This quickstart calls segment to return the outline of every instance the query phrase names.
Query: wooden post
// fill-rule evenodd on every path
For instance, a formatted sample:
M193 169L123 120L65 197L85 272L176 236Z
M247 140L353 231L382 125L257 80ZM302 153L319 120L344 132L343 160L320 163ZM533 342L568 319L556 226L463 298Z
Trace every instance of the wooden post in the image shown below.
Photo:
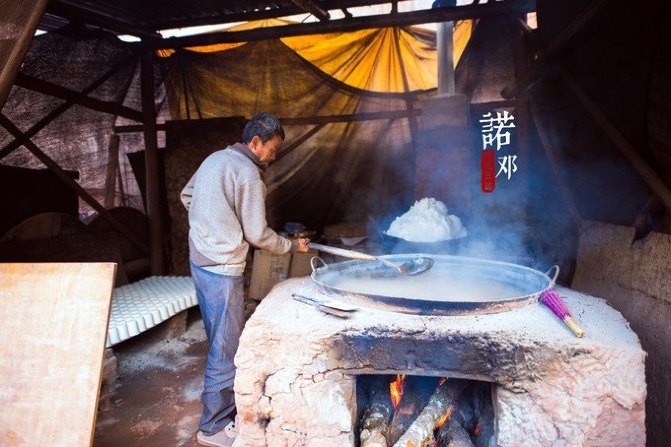
M414 99L411 93L400 48L400 28L396 27L394 30L396 52L399 62L404 89L406 106L408 113L408 120L411 140L410 141L410 147L411 151L409 159L409 166L412 177L409 182L414 188L415 182L415 175L417 152L418 124L414 107Z
M533 176L530 173L530 134L531 122L529 110L529 97L525 94L516 95L515 108L515 118L518 141L517 159L517 163L521 170L522 175L526 177L526 181L522 184L517 185L518 194L522 197L525 205L520 211L519 217L525 226L529 225L528 216L528 200L531 189L531 180ZM526 35L522 29L516 29L514 57L515 61L515 80L524 79L527 75L529 67L529 56Z
M456 93L455 82L455 77L453 51L453 22L445 22L438 24L437 35L438 59L438 95L452 95Z
M117 172L119 171L119 135L113 134L110 138L108 150L108 160L106 172L105 187L105 193L104 206L107 208L111 208L114 206L115 190Z
M153 52L147 51L141 56L141 82L142 110L144 121L145 160L146 178L146 209L149 222L150 236L149 252L150 258L150 270L152 275L161 275L164 269L163 254L163 238L161 208L159 166L158 156L154 86L153 57Z
M127 196L126 195L124 185L123 177L121 168L121 164L117 164L117 173L116 177L120 196L120 202L121 206L128 206Z
M12 87L13 82L22 64L38 25L48 4L48 0L37 0L29 1L1 2L3 25L2 38L0 42L0 109L2 108Z

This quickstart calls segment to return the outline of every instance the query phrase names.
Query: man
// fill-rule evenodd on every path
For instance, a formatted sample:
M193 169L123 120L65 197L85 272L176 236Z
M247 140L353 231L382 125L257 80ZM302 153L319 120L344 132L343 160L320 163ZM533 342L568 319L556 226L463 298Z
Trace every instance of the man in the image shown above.
M269 113L259 113L251 118L243 130L242 141L212 154L204 160L181 194L181 199L188 212L190 229L189 234L190 267L210 347L207 359L202 397L203 408L197 440L201 444L211 446L231 446L236 432L232 417L235 407L233 387L235 368L233 362L243 325L243 273L249 245L278 254L299 251L306 252L308 239L290 240L280 236L267 226L265 214L265 189L262 172L275 157L284 139L284 131L278 119Z

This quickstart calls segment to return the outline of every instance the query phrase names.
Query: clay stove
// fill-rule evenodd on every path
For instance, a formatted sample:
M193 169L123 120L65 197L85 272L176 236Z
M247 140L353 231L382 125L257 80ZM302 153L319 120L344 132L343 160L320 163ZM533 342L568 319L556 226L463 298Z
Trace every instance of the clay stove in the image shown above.
M491 383L495 430L492 442L500 446L586 445L591 446L643 446L645 442L645 398L644 353L635 334L621 315L602 300L560 287L556 288L587 333L587 339L578 339L546 308L536 303L498 314L463 316L420 316L363 308L346 320L325 314L310 306L292 299L292 292L320 295L309 278L286 281L275 287L259 306L244 330L236 358L237 374L235 383L236 401L240 418L238 443L242 446L310 446L347 447L359 445L360 410L357 406L357 383L373 375L398 375L461 378Z

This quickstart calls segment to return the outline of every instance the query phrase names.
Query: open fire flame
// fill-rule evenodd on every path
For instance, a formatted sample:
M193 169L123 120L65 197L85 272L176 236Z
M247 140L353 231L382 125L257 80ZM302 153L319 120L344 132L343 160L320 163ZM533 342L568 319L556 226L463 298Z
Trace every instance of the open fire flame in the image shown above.
M397 375L397 379L389 384L390 392L390 396L391 400L394 410L398 410L398 407L401 401L403 395L404 387L405 375Z
M444 414L437 423L435 427L436 430L440 428L448 419L450 417L454 407L454 405L450 405Z
M452 403L447 409L446 411L441 417L437 423L435 427L436 430L440 428L448 419L450 417L453 410L454 406ZM448 379L448 377L444 377L440 379L438 386L443 386L446 382Z

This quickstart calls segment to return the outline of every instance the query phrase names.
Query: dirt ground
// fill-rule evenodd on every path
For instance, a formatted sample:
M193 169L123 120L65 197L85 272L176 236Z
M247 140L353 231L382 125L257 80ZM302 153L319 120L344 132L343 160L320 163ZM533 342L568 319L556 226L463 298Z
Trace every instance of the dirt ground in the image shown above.
M166 339L163 324L114 348L118 361L119 376L114 394L109 403L99 408L94 438L94 447L134 447L197 446L195 436L201 411L200 394L202 390L203 372L208 346L202 322L196 308L189 312L187 333L178 338Z
M112 348L118 361L118 378L111 400L100 403L96 422L93 447L184 447L197 446L196 437L201 410L200 394L202 390L204 369L208 348L207 339L198 307L188 309L187 331L178 338L171 338L169 320ZM252 262L248 262L245 272L245 322L253 314L258 302L249 298Z

